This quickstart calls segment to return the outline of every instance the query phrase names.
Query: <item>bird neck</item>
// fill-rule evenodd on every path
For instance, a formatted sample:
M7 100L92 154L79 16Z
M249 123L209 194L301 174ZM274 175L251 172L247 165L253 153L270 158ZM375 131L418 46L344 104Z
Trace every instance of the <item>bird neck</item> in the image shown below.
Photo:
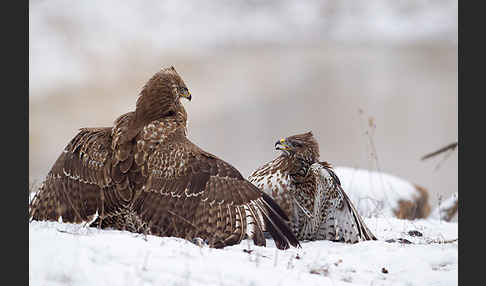
M291 182L296 183L301 183L305 178L312 163L306 160L302 160L302 159L294 155L286 155L282 154L273 161L272 167L276 170L280 170L284 175L289 176Z

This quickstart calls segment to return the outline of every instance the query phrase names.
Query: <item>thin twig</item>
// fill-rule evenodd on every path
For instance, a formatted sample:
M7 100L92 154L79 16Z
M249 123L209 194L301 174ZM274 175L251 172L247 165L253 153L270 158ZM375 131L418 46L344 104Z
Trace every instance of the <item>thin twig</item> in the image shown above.
M423 156L421 159L421 160L425 160L429 158L433 157L442 153L449 150L454 150L457 148L458 144L458 142L455 142L441 148L438 150Z
M383 189L388 190L395 192L395 191L392 185L388 184L388 189L383 179L383 175L381 167L379 161L375 144L374 143L374 133L376 129L376 126L374 118L370 116L368 119L367 131L366 129L365 134L368 138L368 145L371 149L370 155L372 160L374 159L375 166L378 173L379 178L383 187ZM391 201L388 196L387 191L383 192L384 197L384 201L388 206L392 207ZM359 109L358 112L361 119L361 115L364 113L362 109ZM370 182L372 182L371 175L370 173ZM370 190L374 190L373 186Z

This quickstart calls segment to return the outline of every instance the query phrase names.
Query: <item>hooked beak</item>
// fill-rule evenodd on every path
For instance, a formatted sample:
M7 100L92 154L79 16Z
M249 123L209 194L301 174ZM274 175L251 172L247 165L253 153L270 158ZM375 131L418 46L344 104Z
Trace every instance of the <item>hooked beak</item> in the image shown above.
M281 150L285 151L290 150L290 147L284 138L281 139L275 143L275 149L277 150Z
M192 98L192 97L191 93L188 91L184 92L186 93L181 94L181 97L183 97L189 100L190 102Z

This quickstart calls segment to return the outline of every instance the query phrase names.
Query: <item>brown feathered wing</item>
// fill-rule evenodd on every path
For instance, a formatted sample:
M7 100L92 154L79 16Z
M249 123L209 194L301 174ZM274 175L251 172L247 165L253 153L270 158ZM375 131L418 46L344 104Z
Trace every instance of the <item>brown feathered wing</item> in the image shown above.
M182 237L187 239L202 238L212 247L221 247L238 243L247 236L253 239L256 245L264 246L266 242L262 231L270 231L279 249L287 249L289 245L298 246L298 242L286 224L287 218L285 214L271 198L242 177L239 171L229 164L213 155L202 150L187 139L184 134L167 143L158 145L149 155L136 154L136 158L147 158L134 160L147 178L142 191L135 201L133 207L143 221L148 222L151 233L157 235ZM147 150L151 149L141 147L139 151Z
M318 239L324 239L342 241L354 243L363 240L375 240L377 239L366 225L349 198L342 188L339 179L330 167L325 161L320 163L314 163L310 168L310 175L315 182L316 190L315 207L319 212L318 216L322 219L319 224L318 235Z
M30 218L37 220L45 220L71 222L77 223L90 221L95 218L95 214L104 212L105 207L109 208L113 202L104 199L105 195L113 191L113 186L110 175L111 161L111 128L83 128L69 143L58 158L51 169L41 187L33 199L29 207Z

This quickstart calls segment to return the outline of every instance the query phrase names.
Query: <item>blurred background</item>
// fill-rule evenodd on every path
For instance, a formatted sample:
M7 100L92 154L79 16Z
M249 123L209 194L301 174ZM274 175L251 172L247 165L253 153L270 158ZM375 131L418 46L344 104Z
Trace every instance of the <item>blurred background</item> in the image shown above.
M430 192L430 203L434 208L440 196L447 197L458 190L458 170L457 151L421 162L420 157L458 140L458 52L457 1L441 0L388 1L384 0L352 1L174 1L90 1L30 0L29 6L29 176L31 181L42 181L62 150L80 127L110 126L120 114L133 110L139 92L146 81L162 67L174 65L192 93L193 101L184 103L189 116L188 136L196 144L235 166L246 177L255 169L278 155L273 143L280 138L312 130L320 144L321 158L335 165L377 170L389 173L424 187Z

